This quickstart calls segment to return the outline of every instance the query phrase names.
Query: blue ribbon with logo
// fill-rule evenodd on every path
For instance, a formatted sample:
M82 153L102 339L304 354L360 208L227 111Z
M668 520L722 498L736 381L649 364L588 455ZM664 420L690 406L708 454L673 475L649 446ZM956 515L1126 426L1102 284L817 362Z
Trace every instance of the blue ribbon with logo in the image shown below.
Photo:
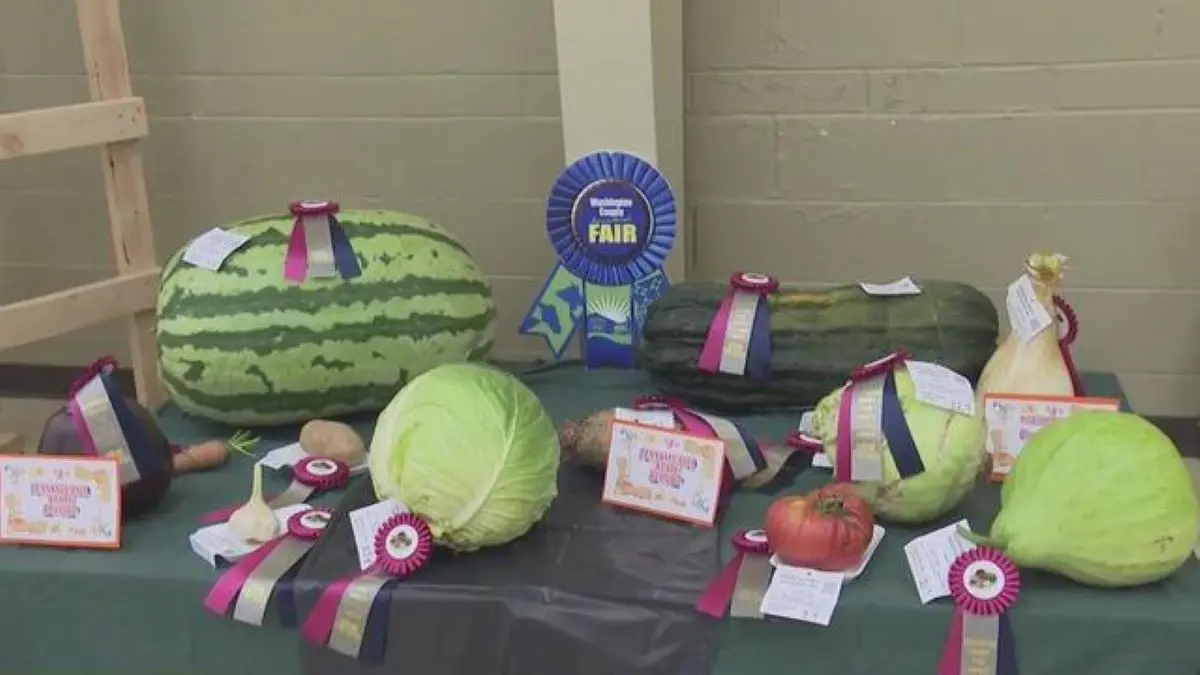
M561 360L581 326L584 332L583 353L586 366L633 368L646 310L670 285L663 266L674 244L676 229L676 204L668 182L651 164L633 155L619 152L599 152L580 158L565 169L552 188L547 204L547 233L559 259L521 325L519 334L543 337L556 360Z

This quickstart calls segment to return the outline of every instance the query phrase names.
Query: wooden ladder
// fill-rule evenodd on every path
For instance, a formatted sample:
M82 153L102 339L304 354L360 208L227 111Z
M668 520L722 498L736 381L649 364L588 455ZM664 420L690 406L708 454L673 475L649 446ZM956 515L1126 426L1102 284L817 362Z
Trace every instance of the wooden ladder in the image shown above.
M148 135L147 118L143 100L133 95L126 45L120 19L119 0L76 0L76 9L92 102L0 115L0 161L101 145L111 237L116 258L117 276L108 279L0 307L0 351L47 339L124 316L128 322L131 358L138 400L153 411L166 399L156 372L156 347L154 327L158 267L155 253L139 139ZM73 224L45 223L34 226L69 227Z

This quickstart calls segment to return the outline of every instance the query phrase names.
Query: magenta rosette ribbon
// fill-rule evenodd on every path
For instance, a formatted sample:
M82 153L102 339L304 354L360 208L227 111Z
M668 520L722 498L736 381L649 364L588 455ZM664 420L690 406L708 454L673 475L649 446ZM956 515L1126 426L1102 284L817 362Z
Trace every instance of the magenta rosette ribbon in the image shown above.
M409 513L401 513L390 518L378 528L375 539L376 566L383 572L395 578L404 578L423 567L428 561L433 551L433 537L430 529L424 520Z
M771 350L769 296L778 291L779 282L772 277L739 271L731 276L728 290L711 324L698 361L698 369L713 374L722 373L737 376L748 376L757 380L769 379L771 371Z
M758 529L747 531L740 531L735 534L732 541L735 551L734 557L707 587L696 603L697 612L716 618L722 618L728 613L735 618L752 617L757 618L761 616L759 609L771 575L770 550L765 531Z
M1052 300L1058 316L1059 324L1063 329L1058 338L1059 348L1064 362L1072 382L1075 396L1086 396L1082 379L1077 368L1072 355L1071 346L1078 337L1079 325L1078 317L1072 306L1061 296L1055 295Z
M816 454L824 452L824 446L821 440L797 430L792 430L785 439L786 444L790 447L796 450Z
M331 510L314 508L293 515L289 518L283 535L267 542L239 560L221 575L206 597L204 606L216 614L229 617L239 622L261 627L266 615L268 607L282 585L281 579L302 561L333 518Z
M949 587L956 609L938 668L938 675L971 675L975 673L988 673L994 675L1018 675L1016 644L1007 614L1019 596L1020 580L1017 566L1005 555L996 549L983 547L965 552L956 559L949 571Z
M362 275L359 262L342 225L337 221L336 214L341 210L338 202L321 200L304 200L290 203L289 211L295 219L289 240L284 267L284 276L291 283L299 284L310 278L330 278L339 276L344 279L351 279Z
M327 586L301 628L301 635L308 643L328 648L349 657L372 663L381 661L385 651L389 608L389 587L425 566L432 556L434 541L431 529L423 519L413 513L401 513L388 518L377 528L373 546L375 557L373 564L365 571L336 580Z
M289 486L282 492L265 499L271 509L277 509L305 502L315 494L339 489L348 484L351 474L349 466L337 459L322 457L306 457L293 465L293 477ZM205 524L213 524L227 521L232 514L238 507L234 506L203 514L200 521Z
M692 409L681 399L675 397L653 396L640 396L634 399L634 408L639 410L656 409L670 410L685 433L704 438L722 440L726 445L726 462L721 487L722 494L732 493L736 483L766 468L767 461L759 441L741 425L725 418L701 413Z

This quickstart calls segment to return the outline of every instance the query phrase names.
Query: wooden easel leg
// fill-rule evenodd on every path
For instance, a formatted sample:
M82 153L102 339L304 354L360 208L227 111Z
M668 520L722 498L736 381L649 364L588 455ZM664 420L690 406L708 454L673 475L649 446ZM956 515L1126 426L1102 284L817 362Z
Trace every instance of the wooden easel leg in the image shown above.
M107 144L102 151L111 232L119 275L155 269L156 261L141 151L135 140ZM76 7L90 91L93 101L129 97L133 92L118 0L77 0ZM165 401L165 394L157 374L157 354L154 330L155 314L152 309L133 314L128 320L131 355L138 400L152 411Z

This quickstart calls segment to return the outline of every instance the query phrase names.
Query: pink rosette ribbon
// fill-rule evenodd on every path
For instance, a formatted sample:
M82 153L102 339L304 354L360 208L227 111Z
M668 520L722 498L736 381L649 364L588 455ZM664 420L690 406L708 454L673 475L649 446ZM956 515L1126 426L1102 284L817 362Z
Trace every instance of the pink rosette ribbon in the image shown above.
M698 599L696 606L698 612L716 618L722 618L728 613L735 618L760 617L759 608L772 572L769 560L770 548L764 529L737 531L732 540L735 551L734 557L712 581Z
M1053 301L1058 317L1058 325L1063 327L1062 333L1058 338L1059 348L1064 362L1072 382L1075 396L1086 396L1083 382L1072 355L1071 346L1078 338L1079 324L1078 317L1072 306L1061 296L1055 295Z
M341 209L337 202L324 200L303 200L290 203L289 211L295 219L288 245L284 268L285 280L298 285L308 278L327 278L339 276L346 280L360 276L362 272L356 255L342 226L335 216Z
M1020 579L1017 567L1005 554L993 548L981 547L962 553L951 566L948 575L948 584L956 609L938 668L938 675L967 675L984 672L1000 675L1018 675L1016 645L1007 613L1016 602L1020 588Z
M293 478L291 484L282 492L267 498L268 507L276 509L301 503L318 493L340 489L348 483L350 478L350 469L346 464L333 458L317 457L306 457L293 465ZM226 521L238 507L234 506L203 514L200 521L205 524L214 524Z
M779 282L775 278L754 273L738 272L731 276L728 289L710 326L698 360L698 369L713 374L722 373L738 376L748 375L756 379L766 379L770 377L771 361L770 327L768 297L779 290Z
M304 558L333 518L331 510L314 508L292 515L287 522L285 534L267 542L234 564L220 576L204 600L205 607L220 616L231 616L235 621L261 626L266 615L268 605L280 580Z
M405 578L425 566L432 556L434 540L431 530L424 520L412 513L401 513L391 517L381 524L374 537L374 562L367 570L335 581L327 586L301 628L301 636L311 644L328 648L353 658L369 661L381 660L386 643L388 609L386 589L389 583Z

